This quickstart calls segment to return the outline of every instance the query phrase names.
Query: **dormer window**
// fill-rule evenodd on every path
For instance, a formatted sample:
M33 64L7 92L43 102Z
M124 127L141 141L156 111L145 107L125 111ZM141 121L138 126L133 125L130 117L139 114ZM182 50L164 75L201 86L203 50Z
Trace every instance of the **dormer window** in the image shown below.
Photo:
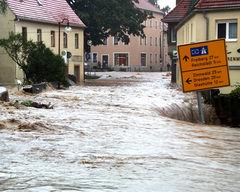
M40 7L41 5L42 7L42 0L37 0L37 1Z

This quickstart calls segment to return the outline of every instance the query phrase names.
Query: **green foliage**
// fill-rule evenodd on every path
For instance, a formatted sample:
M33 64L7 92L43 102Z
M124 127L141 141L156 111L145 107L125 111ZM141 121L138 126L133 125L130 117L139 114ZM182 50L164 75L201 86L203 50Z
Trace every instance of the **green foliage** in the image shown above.
M23 100L25 101L21 101L20 104L26 106L27 107L31 107L33 102L34 101L28 100Z
M157 0L148 0L151 4L155 5L159 4L157 2Z
M45 81L50 82L56 81L62 83L63 85L67 85L66 70L66 66L61 56L55 54L41 42L42 43L34 43L31 41L25 41L20 34L15 34L11 32L8 39L0 39L0 47L3 47L12 60L22 69L25 74L25 82L30 82L37 83Z
M31 51L27 59L28 66L29 78L32 82L36 83L45 82L43 81L50 82L57 81L62 83L63 84L67 83L66 82L66 69L67 69L64 61L61 56L55 54L41 42L37 43L35 48Z
M79 17L80 17L87 27L85 30L85 45L87 46L88 40L91 40L93 45L103 44L104 40L105 39L110 36L115 36L125 43L129 43L129 35L140 36L144 37L144 27L143 22L149 17L151 17L151 13L136 8L133 2L138 3L138 0L134 0L134 2L131 0L96 0L92 1L86 0L67 0L70 5L75 11ZM85 47L85 50L89 51L89 47Z
M163 15L167 15L171 9L168 5L164 7L160 10L165 14Z
M240 85L237 85L235 89L230 92L230 96L235 97L236 97L240 98Z
M3 13L5 13L7 6L6 1L4 0L0 0L0 14Z

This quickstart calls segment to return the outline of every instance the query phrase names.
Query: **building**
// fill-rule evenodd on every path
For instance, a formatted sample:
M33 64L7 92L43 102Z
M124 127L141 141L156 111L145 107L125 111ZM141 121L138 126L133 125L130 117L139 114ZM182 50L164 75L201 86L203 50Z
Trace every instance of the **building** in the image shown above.
M176 83L176 73L177 53L177 42L176 31L176 27L184 18L190 11L192 6L194 2L193 0L176 0L176 7L170 12L162 19L163 22L168 24L167 38L168 46L168 53L170 57L171 63L172 74L172 78L171 79L172 83Z
M115 70L132 71L159 71L166 70L169 59L167 52L166 30L166 26L161 21L163 14L160 9L154 6L147 1L149 0L139 0L139 3L135 3L136 7L143 10L147 10L153 13L154 18L146 20L144 24L146 26L144 30L146 37L147 38L143 38L135 36L130 36L130 40L129 44L125 44L114 37L107 38L104 45L102 45L91 47L91 52L92 58L91 62L95 65L100 64L102 68L111 68Z
M0 15L0 38L8 38L9 32L21 33L26 40L42 41L57 54L64 55L68 69L68 73L76 75L79 82L83 80L84 76L83 61L84 52L83 43L85 25L83 23L70 7L65 0L7 0L8 9L4 15ZM17 79L23 79L23 73L8 56L3 49L0 49L0 84L14 84ZM66 52L70 52L73 56L69 59L66 59ZM71 27L71 32L64 31L67 25Z
M229 92L233 89L235 84L240 82L240 41L239 37L240 33L240 28L239 24L240 20L240 0L200 0L194 1L189 0L188 12L181 21L176 27L177 35L177 45L187 44L197 42L212 40L220 38L225 38L226 42L228 57L229 68L231 84L233 86L221 89L221 92L225 93ZM177 6L182 3L188 0L181 0ZM179 75L180 71L178 66L178 80L180 81Z

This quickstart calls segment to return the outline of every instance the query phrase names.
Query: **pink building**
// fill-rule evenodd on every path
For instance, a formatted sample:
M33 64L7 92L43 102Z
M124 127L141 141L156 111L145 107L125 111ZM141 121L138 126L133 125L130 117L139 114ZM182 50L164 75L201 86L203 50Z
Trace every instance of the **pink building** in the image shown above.
M147 27L144 30L146 37L147 38L143 38L135 36L130 36L130 40L129 44L125 44L122 42L118 41L118 39L113 37L109 37L106 41L104 45L95 46L91 48L91 61L93 65L101 65L102 68L111 68L117 71L121 70L124 71L158 71L167 70L167 65L169 61L167 42L167 36L166 31L168 27L160 21L163 17L163 13L159 9L148 2L148 0L139 0L139 3L136 3L136 7L140 9L152 11L154 18L146 20L143 24Z

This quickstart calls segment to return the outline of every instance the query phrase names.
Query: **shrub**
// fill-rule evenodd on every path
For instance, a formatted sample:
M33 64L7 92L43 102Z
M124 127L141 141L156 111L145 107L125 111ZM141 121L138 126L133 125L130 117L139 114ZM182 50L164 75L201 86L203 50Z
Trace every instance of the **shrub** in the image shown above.
M237 85L235 89L230 92L230 96L235 97L236 97L240 98L240 85Z
M67 81L66 74L66 66L64 61L61 56L57 55L56 55L48 48L42 43L41 42L36 44L36 46L30 53L27 60L28 74L30 80L34 83L38 83L46 81L47 82L51 82L55 81L60 82L60 83L65 85Z

